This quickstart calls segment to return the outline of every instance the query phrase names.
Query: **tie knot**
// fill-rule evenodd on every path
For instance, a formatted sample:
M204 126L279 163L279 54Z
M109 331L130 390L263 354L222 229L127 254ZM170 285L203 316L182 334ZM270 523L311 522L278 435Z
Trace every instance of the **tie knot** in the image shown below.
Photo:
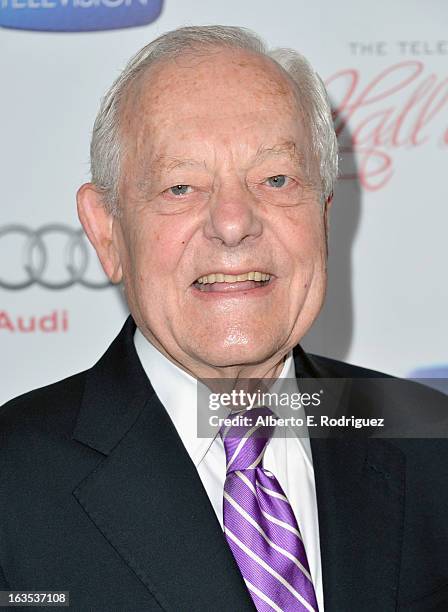
M228 417L232 419L232 425L221 427L220 432L225 449L227 465L227 474L234 471L240 470L255 469L261 462L267 445L275 428L275 417L271 410L265 407L260 407L236 413L231 413Z

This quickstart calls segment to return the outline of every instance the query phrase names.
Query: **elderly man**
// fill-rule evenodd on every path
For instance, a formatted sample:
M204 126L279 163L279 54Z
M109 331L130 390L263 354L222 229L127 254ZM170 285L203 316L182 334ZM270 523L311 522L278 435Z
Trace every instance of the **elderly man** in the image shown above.
M241 379L375 378L375 373L324 358L307 356L298 344L319 313L325 294L328 214L337 170L337 148L328 101L321 81L304 58L289 49L268 52L258 37L239 28L211 26L180 28L147 45L131 61L105 96L95 123L91 148L92 180L78 191L78 213L111 282L122 283L132 316L101 360L90 370L12 401L2 412L4 437L1 467L0 584L4 590L69 591L71 608L78 611L145 610L198 611L282 610L375 611L448 609L447 490L432 491L446 482L447 448L443 442L392 441L367 439L330 440L246 434L238 440L219 427L209 439L196 435L196 380L225 379L235 386ZM438 464L430 462L437 449ZM366 395L376 392L372 382Z

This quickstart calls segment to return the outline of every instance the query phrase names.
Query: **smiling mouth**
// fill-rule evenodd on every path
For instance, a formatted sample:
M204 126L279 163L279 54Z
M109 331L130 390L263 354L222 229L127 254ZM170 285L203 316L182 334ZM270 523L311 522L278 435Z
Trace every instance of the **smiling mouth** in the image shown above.
M258 271L251 271L251 272L235 275L219 273L213 273L199 277L193 285L197 289L202 292L223 292L244 291L258 289L269 284L273 278L270 274Z

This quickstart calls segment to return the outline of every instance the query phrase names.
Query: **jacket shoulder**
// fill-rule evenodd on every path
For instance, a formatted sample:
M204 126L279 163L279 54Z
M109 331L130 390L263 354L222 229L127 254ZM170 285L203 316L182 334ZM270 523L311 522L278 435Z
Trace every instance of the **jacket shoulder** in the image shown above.
M339 378L394 378L390 375L382 372L351 364L331 358L323 356L311 354L307 354L310 359L317 367L319 371L324 372L330 377L333 376Z
M389 374L359 366L354 365L331 358L309 354L308 357L321 376L329 378L338 378L351 379L358 389L363 387L367 390L380 389L388 395L397 395L402 398L408 396L409 400L415 403L425 400L430 400L446 407L448 400L448 396L436 388L418 381L412 379L396 377Z
M34 432L42 432L68 434L74 425L81 401L85 385L86 371L85 371L44 387L28 392L9 401L0 408L0 429L2 433L1 440L5 441L12 435Z

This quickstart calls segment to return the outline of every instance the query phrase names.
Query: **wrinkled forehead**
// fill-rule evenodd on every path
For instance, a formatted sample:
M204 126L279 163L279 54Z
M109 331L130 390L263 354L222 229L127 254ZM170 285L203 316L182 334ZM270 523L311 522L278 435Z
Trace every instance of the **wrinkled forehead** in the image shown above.
M168 60L158 60L152 65L129 87L121 108L121 137L133 135L143 131L160 132L164 127L178 120L180 129L183 122L202 113L204 119L221 117L226 118L253 114L255 109L269 116L289 116L300 122L301 112L294 84L285 71L272 60L254 52L236 49L210 48L194 53L190 52Z

